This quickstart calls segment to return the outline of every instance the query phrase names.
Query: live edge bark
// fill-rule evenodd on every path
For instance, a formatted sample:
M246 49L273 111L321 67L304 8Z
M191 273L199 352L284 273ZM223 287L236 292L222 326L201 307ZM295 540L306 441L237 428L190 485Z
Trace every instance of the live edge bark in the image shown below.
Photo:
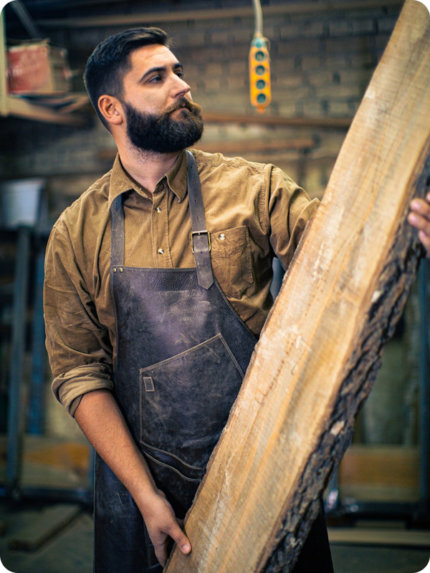
M316 501L349 444L354 417L370 391L377 372L383 347L393 332L414 279L422 250L406 218L411 197L424 195L430 187L430 19L427 9L415 0L406 1L393 35L367 90L339 156L319 210L297 252L253 356L241 390L184 527L193 544L193 552L188 557L175 550L165 572L170 573L238 573L291 571L318 509Z

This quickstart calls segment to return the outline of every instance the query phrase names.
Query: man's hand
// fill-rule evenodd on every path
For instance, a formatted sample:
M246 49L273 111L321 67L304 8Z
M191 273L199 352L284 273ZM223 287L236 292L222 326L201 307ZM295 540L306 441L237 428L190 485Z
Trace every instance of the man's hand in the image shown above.
M149 499L145 499L144 507L139 507L145 522L149 536L154 546L156 556L161 565L164 567L168 556L171 539L176 543L181 551L185 554L191 553L191 545L189 540L179 526L173 510L162 491L158 490L156 494Z
M417 198L412 201L410 205L411 211L408 216L408 220L411 225L418 229L418 235L420 240L427 252L427 257L430 257L430 193L428 193L425 199L426 200Z
M158 560L164 566L167 559L170 537L185 555L191 552L191 544L179 526L172 508L162 491L158 490L143 456L133 440L119 408L110 391L104 390L97 390L84 395L75 413L75 418L84 433L97 452L111 468L133 497L143 517Z

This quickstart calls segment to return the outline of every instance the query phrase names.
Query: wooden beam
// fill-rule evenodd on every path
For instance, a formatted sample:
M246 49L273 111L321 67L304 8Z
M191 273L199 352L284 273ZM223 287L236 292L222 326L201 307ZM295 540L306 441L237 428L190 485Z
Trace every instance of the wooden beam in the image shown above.
M430 538L428 531L418 530L413 531L411 530L388 528L387 529L354 527L354 528L334 528L329 530L329 535L330 543L355 544L370 546L379 545L400 547L404 546L409 547L417 547L430 548Z
M77 126L83 126L86 122L84 118L80 115L75 115L66 113L62 113L56 110L34 104L22 97L6 96L6 113L3 115L19 117L36 121L66 125Z
M414 195L422 196L430 189L430 21L426 7L415 0L407 0L392 37L369 86L340 153L320 207L297 252L260 339L225 430L209 462L208 470L184 526L194 548L188 557L175 550L165 573L225 573L236 571L275 573L291 571L318 509L318 498L349 443L356 411L370 391L379 366L382 349L402 311L422 252L414 230L406 222L409 202Z
M361 445L353 444L345 454L339 469L339 484L341 488L348 485L357 485L406 488L419 490L419 448L414 446L374 445Z
M238 7L233 8L179 11L171 10L157 13L123 14L104 16L84 17L56 19L39 19L36 24L46 28L70 28L114 26L144 25L171 22L185 22L191 20L198 20L229 19L241 17L253 18L254 14L252 7ZM339 12L390 7L401 7L403 0L361 0L362 1L326 2L297 2L283 5L265 6L263 10L264 16L273 16L293 14L314 14L330 12Z
M206 123L222 124L227 123L250 125L259 125L283 127L306 128L320 128L325 129L348 130L352 122L352 118L331 118L283 117L264 115L248 115L229 114L214 112L203 112L204 119Z

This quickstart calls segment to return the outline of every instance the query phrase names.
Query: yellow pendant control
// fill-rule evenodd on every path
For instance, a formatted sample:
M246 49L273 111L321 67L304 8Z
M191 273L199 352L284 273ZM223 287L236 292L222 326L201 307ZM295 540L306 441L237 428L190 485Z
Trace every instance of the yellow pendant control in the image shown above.
M256 107L259 112L264 112L271 101L270 68L270 57L266 39L260 35L252 39L249 57L250 77L250 97L252 105Z

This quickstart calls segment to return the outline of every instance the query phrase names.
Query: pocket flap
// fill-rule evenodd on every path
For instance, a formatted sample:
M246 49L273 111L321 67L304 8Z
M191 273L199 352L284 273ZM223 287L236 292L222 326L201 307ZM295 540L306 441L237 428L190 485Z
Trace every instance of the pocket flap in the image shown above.
M205 467L211 453L227 421L230 410L238 394L243 378L243 373L237 361L222 335L218 335L171 358L140 370L140 442L174 456L197 469Z

